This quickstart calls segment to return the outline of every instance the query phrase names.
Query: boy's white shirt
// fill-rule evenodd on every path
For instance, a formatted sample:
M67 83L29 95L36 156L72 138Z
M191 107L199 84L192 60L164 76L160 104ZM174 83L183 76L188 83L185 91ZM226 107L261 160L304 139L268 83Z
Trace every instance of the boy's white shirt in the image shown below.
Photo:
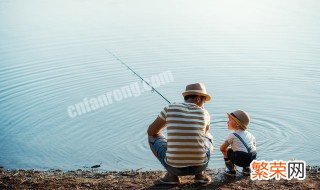
M239 135L245 142L250 149L251 146L251 152L254 151L256 151L256 140L255 138L250 132L241 130L236 130L229 134L226 140L227 142L231 147L233 151L239 151L248 152L246 148L243 143L239 140L240 139L233 134L234 133L235 133Z

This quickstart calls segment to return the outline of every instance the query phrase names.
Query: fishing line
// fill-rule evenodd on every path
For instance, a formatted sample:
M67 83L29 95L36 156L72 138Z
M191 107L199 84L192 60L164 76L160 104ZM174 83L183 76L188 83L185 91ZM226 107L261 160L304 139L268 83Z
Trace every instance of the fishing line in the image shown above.
M159 95L170 104L172 103L166 98L158 91L150 84L146 81L136 72L132 69L124 62L114 54L111 52L107 50L106 51L116 59L123 65L126 67L133 73L149 86L151 87L152 91L156 92Z

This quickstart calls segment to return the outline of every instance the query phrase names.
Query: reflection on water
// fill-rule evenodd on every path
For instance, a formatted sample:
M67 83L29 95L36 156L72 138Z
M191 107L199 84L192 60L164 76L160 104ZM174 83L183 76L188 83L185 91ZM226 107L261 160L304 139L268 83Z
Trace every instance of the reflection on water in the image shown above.
M109 49L145 78L167 71L171 71L175 80L157 89L172 102L182 101L181 94L186 84L196 82L204 82L208 90L213 96L213 100L206 106L212 117L211 131L215 139L216 151L210 163L210 167L223 167L222 156L218 148L228 133L226 126L226 113L240 108L249 112L252 119L250 130L257 138L259 159L271 160L276 159L288 160L293 158L305 160L309 164L319 164L320 148L314 143L319 141L319 98L320 66L319 9L320 3L315 0L306 2L300 1L257 1L245 0L234 2L208 1L152 1L140 0L132 2L124 1L37 1L0 1L0 111L0 165L10 168L32 168L41 169L54 168L75 169L102 163L102 169L109 170L136 169L163 169L152 155L147 143L146 131L148 126L167 103L155 93L147 92L136 97L119 101L94 111L72 119L68 116L67 108L88 97L94 97L136 82L141 81L109 54L104 50Z

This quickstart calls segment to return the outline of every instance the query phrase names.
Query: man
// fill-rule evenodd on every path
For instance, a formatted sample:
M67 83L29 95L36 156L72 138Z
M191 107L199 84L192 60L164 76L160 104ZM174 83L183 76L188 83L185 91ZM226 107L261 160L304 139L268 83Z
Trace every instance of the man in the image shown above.
M210 158L210 154L213 150L212 137L209 132L210 126L210 114L203 108L204 103L210 101L211 97L207 93L204 84L200 83L186 85L186 90L182 94L185 101L184 103L174 103L164 108L148 129L148 138L150 147L154 155L156 156L167 171L166 175L160 179L160 183L169 184L179 184L180 182L179 176L190 175L195 175L195 181L202 183L211 183L211 178L204 173ZM162 133L163 128L167 128L167 135L168 139L166 139Z

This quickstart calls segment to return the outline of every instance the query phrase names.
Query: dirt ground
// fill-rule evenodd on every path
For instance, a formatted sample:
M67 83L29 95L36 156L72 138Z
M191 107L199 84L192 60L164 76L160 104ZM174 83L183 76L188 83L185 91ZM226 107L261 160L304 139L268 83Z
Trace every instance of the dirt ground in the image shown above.
M210 184L204 185L193 183L193 176L181 177L182 184L176 186L168 185L161 185L157 184L157 180L164 175L165 171L133 171L111 172L102 172L95 170L83 170L69 171L53 170L45 171L23 170L7 170L0 168L0 190L13 189L96 189L304 189L320 189L320 175L319 167L316 167L311 170L308 170L306 179L301 181L297 180L284 180L254 181L250 180L250 177L245 177L240 174L233 178L228 178L223 175L222 169L211 170L207 170L207 174L211 176L213 180Z

